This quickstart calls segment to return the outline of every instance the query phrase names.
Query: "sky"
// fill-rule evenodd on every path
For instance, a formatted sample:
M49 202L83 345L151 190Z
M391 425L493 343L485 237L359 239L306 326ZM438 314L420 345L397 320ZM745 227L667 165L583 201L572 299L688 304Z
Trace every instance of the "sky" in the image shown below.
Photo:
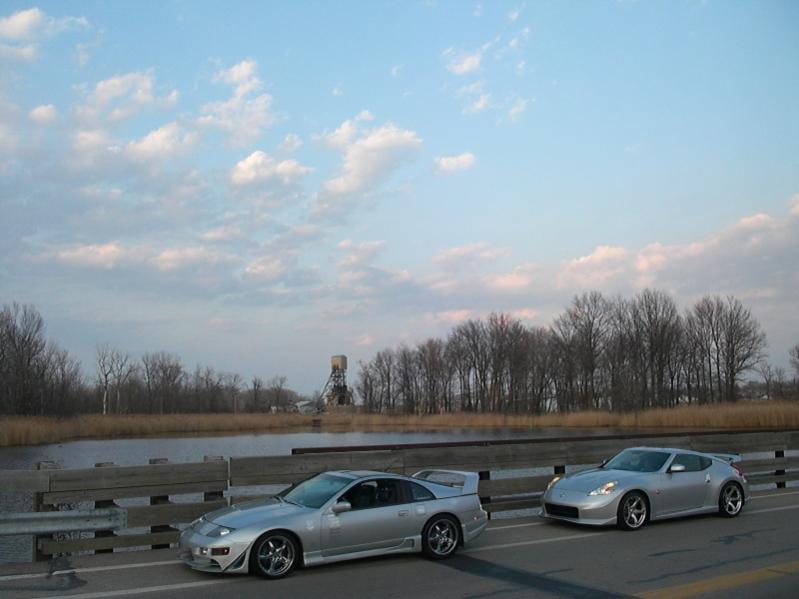
M749 306L768 334L770 360L787 367L787 349L799 341L799 5L793 1L418 2L382 1L214 2L161 0L133 2L3 2L0 6L0 302L34 303L45 319L48 336L82 360L86 373L93 373L95 347L102 342L137 356L151 350L179 354L189 369L198 363L248 376L286 375L290 387L307 394L325 384L332 354L347 354L352 365L385 347L441 336L465 319L506 311L531 326L546 326L578 294L592 290L629 296L647 287L666 290L685 309L705 294L733 294Z

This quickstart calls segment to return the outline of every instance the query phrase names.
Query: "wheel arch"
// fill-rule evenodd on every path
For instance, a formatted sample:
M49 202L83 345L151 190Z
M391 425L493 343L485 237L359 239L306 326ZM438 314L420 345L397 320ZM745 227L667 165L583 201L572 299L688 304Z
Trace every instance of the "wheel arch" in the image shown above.
M453 519L457 523L459 532L458 537L458 546L464 546L464 539L463 524L460 518L454 513L449 511L444 510L435 513L429 516L425 522L422 528L422 535L427 527L434 518L442 516L447 516Z
M246 562L248 565L248 573L252 574L250 568L252 553L257 542L265 535L272 533L282 533L291 537L297 545L299 558L298 565L303 566L305 565L303 544L301 538L296 533L289 529L277 527L267 529L258 534L248 546L246 554Z

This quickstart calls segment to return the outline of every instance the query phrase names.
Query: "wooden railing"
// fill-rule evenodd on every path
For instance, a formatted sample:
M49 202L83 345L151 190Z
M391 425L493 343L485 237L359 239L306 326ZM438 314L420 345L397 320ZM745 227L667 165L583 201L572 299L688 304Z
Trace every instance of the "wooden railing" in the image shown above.
M253 487L270 485L272 492L318 472L328 470L375 470L411 474L426 467L480 471L479 492L486 510L492 513L538 507L540 497L552 475L571 467L583 467L594 464L626 447L640 445L672 447L745 454L765 453L769 456L743 460L742 466L751 484L785 486L786 482L799 480L799 456L785 457L785 451L799 450L799 431L724 432L720 433L678 433L666 435L618 435L594 437L492 441L336 448L297 449L293 455L258 457L206 457L204 462L174 464L158 458L143 466L118 466L103 463L93 468L64 470L45 463L36 471L0 471L0 490L34 493L34 510L43 511L73 507L119 507L117 501L138 498L137 505L126 507L128 528L120 532L100 531L66 539L40 537L34 541L35 560L54 554L84 551L104 552L133 547L154 548L169 546L177 540L180 526L213 509L247 498L262 496L266 490Z

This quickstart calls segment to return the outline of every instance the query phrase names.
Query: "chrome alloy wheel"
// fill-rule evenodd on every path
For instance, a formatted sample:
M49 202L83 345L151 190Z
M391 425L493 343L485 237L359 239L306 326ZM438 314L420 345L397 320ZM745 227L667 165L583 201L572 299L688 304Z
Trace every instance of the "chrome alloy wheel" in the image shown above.
M287 573L292 567L294 563L296 551L294 542L290 539L283 535L276 534L267 537L261 542L257 549L257 562L259 567L265 576L272 578L280 577Z
M442 519L436 521L429 527L427 535L427 543L431 551L438 557L445 557L454 551L457 545L458 539L458 532L454 522L449 519Z
M621 512L623 523L627 529L632 530L639 528L645 523L647 515L647 507L645 499L639 494L634 493L624 497Z
M737 484L729 483L722 489L720 505L726 516L732 517L737 515L743 507L743 496L740 488Z

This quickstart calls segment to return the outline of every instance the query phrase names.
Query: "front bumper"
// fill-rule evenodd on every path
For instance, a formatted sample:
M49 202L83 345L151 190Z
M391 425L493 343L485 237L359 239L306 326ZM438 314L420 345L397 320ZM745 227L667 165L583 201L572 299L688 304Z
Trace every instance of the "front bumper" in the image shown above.
M555 488L546 491L542 498L541 517L595 526L602 526L615 524L617 520L618 501L622 494L618 491L608 495L591 496L583 491L562 490Z
M222 538L211 537L198 533L190 527L183 531L178 541L178 558L190 567L196 570L208 572L240 573L245 575L248 571L248 562L247 557L249 542L235 539L232 534ZM224 555L213 555L213 549L221 550L225 548L229 551Z

